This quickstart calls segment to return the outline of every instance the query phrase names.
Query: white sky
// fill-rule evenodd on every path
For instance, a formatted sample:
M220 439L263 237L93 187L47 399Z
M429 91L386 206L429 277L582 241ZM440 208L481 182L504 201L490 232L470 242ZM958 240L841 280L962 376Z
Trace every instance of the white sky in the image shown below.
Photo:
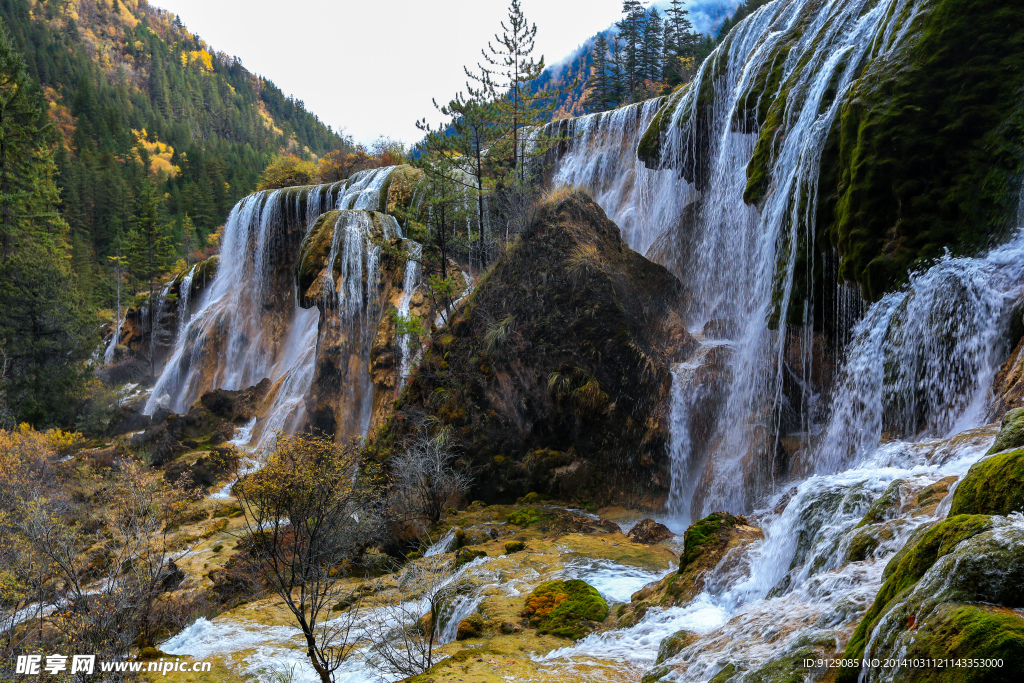
M499 23L507 16L508 0L154 0L150 3L178 14L186 26L215 49L239 57L249 70L272 80L287 95L294 95L327 124L354 137L357 142L370 143L381 134L412 143L420 138L414 121L425 116L433 123L440 121L430 99L446 102L464 87L463 65L476 65L481 50L500 28ZM520 0L527 19L538 26L536 54L544 54L548 63L557 63L597 31L605 29L621 16L622 0Z

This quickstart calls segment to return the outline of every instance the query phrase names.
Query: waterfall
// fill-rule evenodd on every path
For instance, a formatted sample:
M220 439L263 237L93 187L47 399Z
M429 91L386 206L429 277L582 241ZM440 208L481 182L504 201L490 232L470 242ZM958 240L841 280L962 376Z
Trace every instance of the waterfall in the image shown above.
M114 360L117 345L120 339L122 327L124 321L124 317L119 315L117 319L115 328L110 341L104 352L104 364L108 366L112 364Z
M550 127L548 133L551 137L565 139L566 151L560 155L552 177L552 184L585 187L621 231L624 241L635 251L646 253L668 226L677 222L684 207L695 199L692 187L672 171L652 170L637 158L637 143L663 104L663 99L655 99L569 120L564 131L554 126Z
M409 239L405 243L407 255L403 284L403 290L397 307L399 320L408 320L411 300L415 290L420 284L422 268L421 264L422 245ZM399 391L410 375L413 359L410 349L411 334L407 332L402 334L399 342L400 358L400 368L398 380Z
M779 453L783 411L797 413L804 442L820 427L820 399L808 376L799 377L800 396L785 396L786 352L798 341L804 375L812 365L814 319L812 302L796 299L798 250L804 244L813 269L817 189L822 153L845 97L868 61L897 53L921 2L915 0L773 0L744 19L704 63L691 83L667 97L551 126L566 139L551 171L555 183L584 186L620 227L627 244L669 267L683 282L688 296L686 323L701 344L709 323L730 331L724 388L714 414L673 403L672 472L700 478L700 485L673 485L671 504L679 517L699 517L714 510L748 510L778 486L777 474L786 470ZM757 128L749 121L779 96L787 99L771 162L770 185L756 207L746 202L747 167L755 151ZM651 125L659 135L660 161L647 168L638 159L638 148ZM850 286L839 286L833 296L837 302L851 302ZM684 382L694 368L674 368L674 379ZM711 430L696 448L691 433ZM778 81L763 77L776 69ZM712 424L694 425L695 416ZM688 393L682 386L672 396Z
M361 171L355 174L347 184L344 194L340 195L335 208L340 209L355 209L381 211L386 211L386 195L381 194L392 173L396 167L391 166Z
M204 393L213 389L239 390L269 378L273 384L261 410L263 417L251 432L252 444L268 443L279 430L289 434L303 425L306 418L306 400L315 378L317 349L323 335L322 327L343 340L354 353L368 354L381 308L380 247L370 239L371 229L379 229L386 240L401 237L401 230L393 217L369 213L365 208L377 209L394 166L360 172L348 182L259 192L244 198L232 209L225 226L218 271L199 301L189 301L195 267L182 277L178 321L173 347L144 409L150 415L160 408L183 414ZM325 213L341 205L361 209L339 211L334 221L328 267L323 273L322 305L327 317L322 322L319 308L302 308L295 283L295 262L301 243ZM346 378L360 385L352 432L365 433L372 404L372 389L366 376ZM162 314L158 303L157 324Z
M832 472L863 460L882 440L883 432L921 438L946 436L983 423L989 403L992 381L1007 350L1005 344L1010 308L1024 293L1024 233L1019 233L1009 242L978 258L944 258L927 270L912 277L909 285L877 302L856 326L840 380L835 391L830 420L823 435L816 464L819 472Z

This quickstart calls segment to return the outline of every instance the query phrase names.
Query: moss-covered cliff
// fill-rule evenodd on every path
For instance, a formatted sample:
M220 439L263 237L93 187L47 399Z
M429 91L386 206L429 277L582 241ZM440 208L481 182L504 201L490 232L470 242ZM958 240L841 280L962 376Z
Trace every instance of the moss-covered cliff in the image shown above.
M813 249L837 249L840 260L834 272L813 272L815 281L836 276L859 283L866 298L873 301L904 282L909 271L948 250L970 254L1005 235L1015 217L1019 184L1024 166L1024 109L1019 94L1024 86L1024 15L1017 6L996 0L926 0L920 3L898 3L885 21L893 29L874 43L861 63L848 65L858 75L846 91L831 84L821 96L821 112L839 97L840 111L820 153ZM802 13L772 27L784 33L767 55L760 55L732 114L732 130L759 135L747 169L746 202L760 204L772 186L774 161L795 120L792 113L804 104L794 94L814 50L827 49L823 44L803 52L796 64L790 51L802 41L827 41L830 32L807 33L829 3L807 2ZM726 40L692 87L700 88L695 98L674 95L641 140L637 155L651 167L668 166L703 190L708 178L702 156L711 152L712 101L723 96L733 84L719 83L729 50L739 49L735 40ZM691 136L672 146L686 154L667 155L669 135ZM689 107L684 116L672 115L677 106ZM813 247L801 243L798 254ZM861 11L875 11L873 2Z

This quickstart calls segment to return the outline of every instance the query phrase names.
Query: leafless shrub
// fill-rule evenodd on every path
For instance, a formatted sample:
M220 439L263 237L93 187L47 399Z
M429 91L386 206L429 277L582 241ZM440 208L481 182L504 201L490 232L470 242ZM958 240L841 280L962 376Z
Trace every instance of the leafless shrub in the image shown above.
M391 463L393 487L392 497L396 515L400 520L434 523L440 520L447 509L470 489L473 475L459 462L459 454L449 441L447 430L432 437L422 430Z

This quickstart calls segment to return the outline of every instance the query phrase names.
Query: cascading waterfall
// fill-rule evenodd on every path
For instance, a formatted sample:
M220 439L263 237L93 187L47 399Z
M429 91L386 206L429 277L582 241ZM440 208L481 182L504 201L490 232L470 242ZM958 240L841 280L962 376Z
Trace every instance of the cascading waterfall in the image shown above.
M405 245L407 258L403 283L403 289L397 309L399 320L408 320L412 297L421 280L422 267L421 263L422 255L422 245L411 240L406 240ZM401 335L399 344L400 354L400 368L398 382L399 390L404 385L409 376L414 358L410 350L411 333L406 332Z
M695 199L691 186L671 171L651 170L637 158L637 143L663 104L663 100L655 99L565 121L565 130L555 124L549 127L548 134L555 139L564 138L566 150L559 158L551 180L554 185L585 187L621 231L624 241L635 251L645 254L670 225L677 223L683 208Z
M805 371L811 364L813 305L794 301L797 249L802 242L813 260L818 176L825 142L837 119L844 98L868 59L896 53L920 4L917 0L776 0L759 9L733 29L721 47L707 59L690 85L669 97L660 113L661 99L577 119L551 132L567 139L553 171L554 182L584 186L620 226L628 244L667 266L683 280L688 296L687 323L699 342L705 343L703 329L713 320L729 330L731 345L727 363L727 386L714 418L712 434L699 449L692 442L694 412L674 408L673 422L682 432L673 436L673 470L701 477L701 484L684 492L677 485L671 499L675 514L684 520L720 509L745 510L773 490L788 334L800 337ZM750 93L759 85L758 74L776 67L787 104L771 168L771 186L757 208L743 201L757 135L749 130L750 107L766 106L782 92ZM636 160L641 138L656 115L663 119L660 165L652 171ZM807 441L816 428L809 422L821 407L806 380L797 407ZM853 312L858 307L850 286L839 286L834 299ZM800 329L787 329L794 306ZM685 379L689 370L677 367L673 376ZM784 39L793 43L780 51Z
M144 410L151 415L160 407L183 414L201 394L215 388L241 390L269 377L273 385L262 412L267 417L251 431L253 445L270 440L277 432L293 432L305 421L305 400L314 378L320 319L318 308L302 309L294 282L292 245L297 245L324 213L340 206L378 210L382 191L395 166L361 172L348 182L261 192L246 197L234 207L226 223L217 275L188 315L189 298L195 267L183 279L179 324L174 344ZM330 263L340 265L341 277L323 288L325 309L333 312L326 324L341 327L359 320L360 346L368 348L372 337L380 307L379 247L367 239L369 222L366 210L340 211L332 239ZM401 237L401 231L393 217L384 216L384 238ZM359 410L356 432L364 432L369 420L369 405ZM361 393L368 405L373 391ZM369 293L361 292L364 273Z
M912 278L911 283L872 306L859 324L849 347L840 390L835 393L818 475L811 476L784 493L773 496L755 514L766 537L727 556L710 574L704 591L685 606L652 610L636 626L590 636L576 645L551 652L539 660L570 673L577 665L612 660L649 670L661 640L683 628L700 635L697 641L666 662L678 672L666 680L707 681L730 663L742 672L815 639L845 644L849 627L867 610L883 582L883 569L916 530L947 515L951 497L925 515L911 507L888 520L892 533L861 561L848 555L870 504L897 482L916 490L950 476L960 477L989 450L995 431L975 428L984 422L990 384L1005 350L1009 309L1024 293L1024 234L1022 230L1008 243L976 258L945 258ZM912 418L925 425L920 440L881 442L882 417L888 411L898 421ZM927 575L926 581L941 581L941 565ZM934 403L916 405L916 391ZM1014 539L1024 538L1024 530L1017 529Z

